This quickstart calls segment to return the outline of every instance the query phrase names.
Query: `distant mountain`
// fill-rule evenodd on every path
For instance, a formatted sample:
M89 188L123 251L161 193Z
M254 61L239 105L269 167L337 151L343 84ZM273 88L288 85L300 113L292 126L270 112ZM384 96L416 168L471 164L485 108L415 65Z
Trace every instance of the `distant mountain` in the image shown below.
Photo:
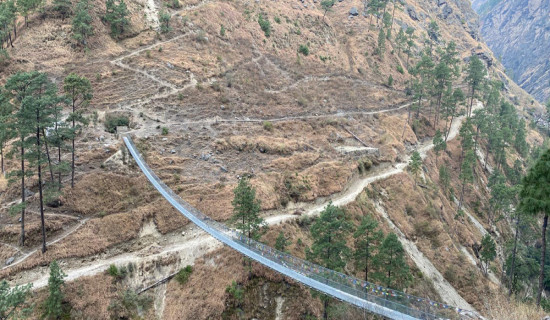
M544 102L550 98L550 0L473 0L472 6L480 16L481 22L481 34L496 56L500 58L508 73L518 84L540 101Z

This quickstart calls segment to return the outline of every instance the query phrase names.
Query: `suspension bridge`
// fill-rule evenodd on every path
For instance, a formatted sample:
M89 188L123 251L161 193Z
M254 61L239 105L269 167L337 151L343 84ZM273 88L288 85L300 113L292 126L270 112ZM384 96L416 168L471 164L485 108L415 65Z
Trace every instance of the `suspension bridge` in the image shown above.
M362 309L368 312L391 319L407 320L422 319L475 319L475 312L465 310L425 298L415 296L396 290L388 288L328 269L277 250L262 243L249 238L221 223L213 220L196 209L182 199L166 185L159 178L147 164L139 151L129 136L124 136L123 140L134 160L153 186L160 192L162 196L182 214L213 237L249 258L306 286Z

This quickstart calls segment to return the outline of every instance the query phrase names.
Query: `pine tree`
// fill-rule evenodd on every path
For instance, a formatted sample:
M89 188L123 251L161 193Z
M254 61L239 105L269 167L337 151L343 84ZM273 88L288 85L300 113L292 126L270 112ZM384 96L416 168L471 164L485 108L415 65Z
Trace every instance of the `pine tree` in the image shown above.
M324 12L323 17L323 22L325 18L327 12L332 10L333 5L334 7L335 0L322 0L321 2L321 6Z
M412 52L412 48L416 47L415 46L414 39L416 38L414 34L415 29L411 27L408 27L405 32L407 35L408 36L406 44L407 46L406 52L407 54L407 69L409 69L409 59Z
M548 223L548 215L550 212L550 148L544 152L544 153L537 161L524 178L522 182L522 188L520 194L520 201L519 210L523 213L533 216L543 215L542 234L542 242L539 281L539 286L536 301L538 307L540 304L542 291L544 287L544 270L546 254L546 231Z
M468 66L466 80L470 88L471 96L470 101L470 105L467 114L470 118L473 104L473 101L476 96L476 92L481 88L482 84L484 78L487 73L487 71L482 61L475 54L470 57L469 65Z
M33 121L30 121L29 110L25 110L28 103L22 103L37 94L41 88L44 75L35 71L26 73L22 72L18 73L12 76L6 81L5 88L5 93L13 104L12 110L14 110L13 119L13 134L19 138L12 145L11 154L18 154L20 162L20 169L10 172L10 177L16 177L21 179L21 202L19 205L12 207L12 211L21 209L21 228L20 245L24 247L25 239L25 215L26 199L25 178L33 175L32 171L28 170L24 164L28 157L26 153L27 149L32 147L33 142L30 136L34 131Z
M93 35L92 18L89 13L89 5L88 0L79 0L76 6L75 11L75 15L73 19L72 24L73 37L80 45L86 46L88 38Z
M40 72L34 80L37 91L34 95L28 96L23 99L21 110L24 111L19 113L20 121L28 124L32 129L34 137L30 141L33 145L29 150L28 156L29 164L37 169L39 196L39 202L42 232L42 253L46 252L46 240L44 214L44 198L42 172L42 166L47 163L43 153L42 147L45 137L43 137L45 130L53 125L53 121L51 116L53 112L53 108L58 104L59 100L56 93L56 88L51 81L48 80L47 75Z
M379 32L378 39L377 54L382 58L384 54L385 50L385 45L386 35L383 28L381 28Z
M433 139L433 143L434 147L433 149L436 155L436 166L438 166L438 160L439 152L446 150L447 146L442 134L440 130L438 129L435 134Z
M465 154L462 161L461 167L461 171L459 177L462 182L461 193L458 208L461 209L463 204L464 196L466 190L466 186L470 184L474 181L474 177L473 166L475 162L475 155L473 150L468 150Z
M365 272L365 281L368 281L369 270L372 271L372 257L376 254L377 248L383 238L383 233L378 228L378 222L369 215L365 215L362 220L361 223L356 230L353 235L355 239L355 247L354 256L356 268Z
M418 177L418 175L420 172L422 164L422 159L418 151L415 150L413 153L409 162L409 167L415 178L415 185L416 185Z
M159 14L159 19L160 23L161 33L166 33L170 31L171 31L170 23L171 15L165 11L161 11Z
M33 309L32 305L27 302L27 298L32 294L31 287L32 289L32 283L27 285L11 287L6 280L0 280L0 319L25 319L31 313Z
M514 144L515 148L519 154L523 157L527 156L529 152L529 146L526 141L526 124L524 119L522 118L519 123L518 126L515 137Z
M43 308L44 310L43 317L47 319L58 319L62 316L63 312L63 308L62 303L63 303L64 295L61 288L65 285L64 277L65 279L66 275L61 269L55 259L50 265L50 275L48 281L48 290L49 294L48 298L44 301Z
M6 147L7 142L13 138L15 131L11 126L13 107L9 100L9 94L0 87L0 173L5 176L5 163L4 163Z
M405 260L405 253L402 245L398 239L396 234L390 232L384 239L379 248L379 251L375 258L378 271L374 274L376 278L388 287L395 288L402 288L407 287L411 279L409 268Z
M54 0L53 3L53 9L61 14L63 22L67 16L71 14L72 10L72 4L70 0Z
M449 86L445 92L442 99L442 113L445 120L445 127L444 131L445 135L445 141L447 141L452 125L454 119L458 114L458 106L464 102L465 98L464 94L461 89L455 89L453 92L452 87Z
M83 108L86 108L93 97L93 93L90 81L86 78L73 73L70 73L64 80L64 86L63 86L66 97L69 99L72 112L67 120L72 123L71 131L72 149L71 172L71 188L74 188L75 160L75 139L80 131L82 125L87 125L87 120L83 116Z
M399 28L399 31L397 35L395 40L397 48L398 48L398 54L400 55L403 50L405 49L407 41L407 38L403 29L404 28Z
M286 248L287 248L289 244L290 244L288 239L287 239L282 231L280 231L280 232L277 238L276 237L275 249L276 249L283 252L287 252Z
M120 0L117 6L114 0L108 0L106 3L106 9L105 20L110 24L111 28L111 37L117 38L124 32L125 28L129 25L129 21L127 17L130 14L124 1L125 0Z
M321 212L319 217L310 228L310 232L313 239L312 249L306 248L306 258L329 269L337 271L342 271L345 267L347 258L350 254L350 250L347 246L346 239L352 229L351 223L347 221L344 210L329 203L325 209ZM324 319L328 318L329 301L327 297L323 296L324 312Z
M485 234L481 242L480 258L482 262L482 266L483 268L483 263L485 263L484 272L486 276L488 272L489 263L495 259L496 257L496 245L494 241L490 235L489 234Z
M450 175L449 170L445 165L441 165L439 168L439 180L443 188L444 193L446 193L450 186Z
M246 178L241 178L238 185L234 190L234 198L232 202L233 208L233 212L232 221L241 233L251 239L258 240L262 235L264 224L264 220L258 215L261 207L260 201L256 199L256 190L250 184L249 180Z

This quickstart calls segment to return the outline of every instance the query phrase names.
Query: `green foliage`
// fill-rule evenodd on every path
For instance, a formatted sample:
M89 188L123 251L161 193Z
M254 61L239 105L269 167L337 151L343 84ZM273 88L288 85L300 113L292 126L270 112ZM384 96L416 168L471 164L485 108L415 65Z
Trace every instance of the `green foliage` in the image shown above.
M92 18L89 13L90 8L88 0L79 0L76 6L75 11L75 15L73 19L72 24L73 37L80 45L86 46L88 38L93 35Z
M276 16L275 15L274 20L275 22L279 24L281 23L281 21L280 17Z
M476 96L476 92L480 90L484 79L487 73L484 63L479 59L477 55L473 54L470 59L467 69L467 73L466 80L469 85L471 94L471 100L470 105L472 105L473 101ZM470 114L471 110L467 113Z
M179 270L175 277L176 280L182 285L186 283L191 275L193 271L193 270L192 266L188 265L186 267Z
M405 260L405 252L396 234L390 232L384 239L381 245L380 245L378 254L374 258L378 270L373 276L389 288L404 288L408 286L412 278L407 264Z
M128 289L118 295L117 298L113 299L108 307L108 310L111 314L111 319L140 319L142 314L152 306L153 302L152 297L147 295L139 295L132 290Z
M170 23L171 17L171 15L167 12L164 10L162 10L159 14L159 18L161 33L167 33L171 31Z
M173 9L178 9L182 7L182 6L179 0L173 0L169 3L169 7Z
M481 261L485 263L485 266L484 271L486 275L488 272L488 264L496 258L496 245L494 241L490 235L489 234L485 234L481 242L481 249L480 251Z
M239 184L234 190L234 198L232 202L233 210L233 215L231 221L241 233L251 239L258 240L262 235L264 227L264 220L259 216L260 206L260 201L256 197L256 190L251 185L248 179L243 177L239 180Z
M352 229L352 224L346 220L346 216L344 210L329 203L325 209L321 213L319 217L310 228L310 232L313 239L312 249L306 248L306 258L323 266L332 270L338 271L342 271L350 254L350 250L347 246L346 239Z
M111 264L108 269L107 271L109 275L115 278L119 276L119 271L115 264Z
M111 26L111 37L117 38L124 32L125 28L129 25L129 21L127 17L130 14L124 1L125 0L119 0L118 4L115 3L115 0L107 0L106 4L106 8L105 19Z
M376 51L376 52L379 56L383 56L385 51L385 45L386 35L383 28L381 28L379 32L378 39L378 45Z
M64 294L62 293L61 288L65 285L64 279L67 275L62 271L55 260L50 264L50 275L48 281L48 290L49 294L47 299L44 301L43 308L44 310L43 317L47 319L58 319L63 313L62 303L64 298Z
M451 179L449 170L445 165L441 165L439 168L439 180L441 184L443 187L444 192L446 193L450 186L450 181Z
M401 65L397 65L396 69L399 73L404 74L404 70L402 66Z
M394 80L391 74L390 74L388 78L388 86L391 87L393 86L393 82Z
M53 10L61 14L63 20L69 15L72 13L72 4L70 0L54 0L52 4L53 4Z
M32 283L27 285L10 287L6 280L0 280L0 319L24 319L33 311L33 306L27 302L27 298L32 294L31 287L32 289Z
M310 52L309 49L308 45L301 44L298 49L299 50L297 51L305 56L309 55Z
M226 30L223 24L220 26L220 36L224 37L226 33Z
M422 164L422 160L420 155L418 151L415 150L413 153L409 162L409 167L411 172L415 177L415 182L420 172Z
M436 167L437 165L437 160L440 152L445 150L447 147L446 143L440 130L438 129L435 134L433 139L433 143L434 147L433 149L436 155Z
M377 246L379 245L383 238L383 233L378 228L378 222L373 219L371 215L365 215L361 221L361 223L353 234L355 241L355 250L353 254L356 268L365 272L365 281L368 281L369 270L372 271L373 265L372 257L376 255L378 250Z
M166 127L162 127L162 135L168 135L169 131L170 130Z
M270 21L266 18L264 18L262 14L259 14L258 17L258 24L259 24L261 29L264 33L266 37L270 37L271 33L271 26Z
M323 19L324 21L324 18L327 12L331 11L333 6L334 6L335 2L335 0L322 0L321 2L321 6L324 12Z
M237 284L237 282L233 280L231 285L226 288L226 292L230 294L234 299L241 303L243 302L244 298L244 291L241 286Z
M263 129L267 131L273 131L273 124L269 121L264 121L263 124Z
M105 128L107 132L112 133L116 133L116 127L121 126L129 126L129 118L125 116L107 116L105 119Z
M285 249L290 245L290 241L287 239L282 231L280 231L280 232L277 238L276 237L275 249L284 252L288 251Z

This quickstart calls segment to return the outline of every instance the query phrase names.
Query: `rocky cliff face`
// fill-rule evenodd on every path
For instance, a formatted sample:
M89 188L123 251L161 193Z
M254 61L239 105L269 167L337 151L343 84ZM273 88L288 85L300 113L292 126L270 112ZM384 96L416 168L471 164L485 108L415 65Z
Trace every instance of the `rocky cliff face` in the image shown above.
M502 61L508 72L518 84L540 101L543 102L550 99L550 1L544 0L512 0L508 1L482 0L474 0L472 6L481 15L481 33L485 40L497 57L501 57Z

